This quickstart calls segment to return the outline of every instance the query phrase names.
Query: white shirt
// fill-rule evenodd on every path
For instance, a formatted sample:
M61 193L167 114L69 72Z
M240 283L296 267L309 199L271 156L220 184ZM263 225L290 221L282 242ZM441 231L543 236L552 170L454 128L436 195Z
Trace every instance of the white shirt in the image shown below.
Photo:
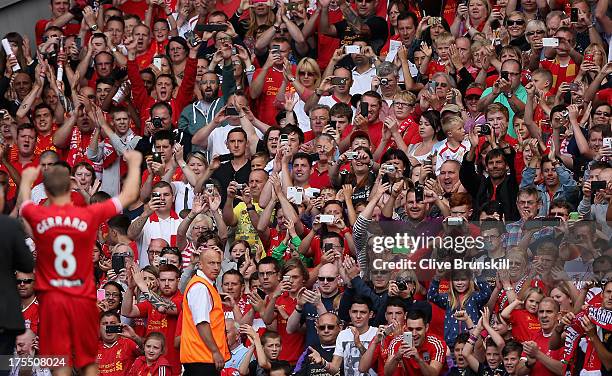
M31 200L37 204L40 204L41 201L47 198L43 183L40 183L31 189Z
M293 99L294 101L297 96L297 102L293 110L295 112L297 119L299 128L305 133L311 130L310 121L309 115L305 112L304 108L305 104L303 100L299 98L299 94L295 91Z
M438 175L440 174L440 170L443 163L448 160L454 160L462 163L464 155L470 150L471 146L469 141L466 137L459 145L456 150L451 149L448 144L448 139L445 139L435 144L432 148L432 153L436 155L436 159L435 174Z
M358 94L362 94L367 91L371 91L371 84L373 79L376 75L376 69L371 67L363 73L359 73L356 69L353 69L352 72L353 83L350 89L349 93L352 95Z
M341 356L344 360L344 376L358 376L363 374L358 371L359 362L362 355L359 351L359 349L355 346L353 332L348 328L340 332L337 338L333 356ZM367 331L359 336L360 340L365 348L367 348L376 335L377 331L377 327L370 327ZM377 374L371 367L368 374L371 376L376 376Z
M318 104L322 105L326 105L330 107L330 110L336 103L340 102L334 98L336 97L329 95L331 96L324 96L320 97ZM353 118L355 117L356 113L356 108L351 105L351 108L353 112Z
M175 195L175 205L174 209L176 213L180 213L184 209L190 209L194 198L194 188L189 183L185 183L181 181L174 181L170 184L172 184ZM187 206L185 206L185 194L187 190Z
M171 212L171 215L167 219L162 219L158 217L157 213L153 213L147 220L137 241L139 250L139 260L140 268L149 265L149 260L147 252L151 240L159 238L166 240L171 246L176 244L176 237L178 228L182 220L175 212Z
M228 134L232 129L242 127L240 126L225 125L227 126L219 127L215 128L211 133L208 138L208 157L210 161L214 156L219 155L228 154L229 150L226 145L227 138ZM260 139L263 139L263 134L255 127L255 132Z
M213 306L213 302L211 294L207 286L201 283L195 283L189 290L187 294L187 300L192 316L195 325L204 322L210 323L210 313ZM202 271L198 270L196 273L198 276L203 278L212 285L213 283Z

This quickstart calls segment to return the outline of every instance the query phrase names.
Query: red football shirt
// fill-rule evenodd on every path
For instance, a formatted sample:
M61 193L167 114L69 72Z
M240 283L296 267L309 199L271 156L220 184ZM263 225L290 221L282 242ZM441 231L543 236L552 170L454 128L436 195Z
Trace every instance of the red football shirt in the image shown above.
M147 334L153 332L160 332L165 336L166 340L167 348L165 356L168 360L173 368L173 373L180 374L181 367L178 349L173 346L176 330L179 315L172 315L163 314L156 310L154 306L149 301L145 301L137 304L141 314L140 317L147 317ZM170 299L176 306L179 314L181 313L182 307L183 295L179 291Z
M107 345L99 341L97 358L96 362L100 371L100 375L109 376L122 376L126 375L135 359L139 356L140 351L136 343L126 338L119 337L118 340L111 345Z
M303 333L297 332L290 334L287 331L287 320L283 318L280 314L277 314L277 331L281 337L282 343L282 348L278 358L281 360L285 360L292 364L296 363L304 349L305 338ZM276 301L276 307L285 309L284 310L289 317L295 309L297 303L297 299L291 298L287 292L284 292Z
M419 356L425 362L429 365L433 359L443 364L440 374L444 374L448 367L447 368L446 358L447 346L443 339L435 335L427 334L425 339L420 347L417 348ZM404 375L422 375L418 362L413 358L407 358L403 357L402 361L404 369ZM399 336L394 338L391 344L391 350L388 356L391 357L398 351L403 342L403 336Z
M54 205L48 206L40 206L29 200L23 203L21 213L32 229L33 237L37 250L35 290L45 292L56 291L71 295L88 298L92 300L96 300L92 252L100 224L121 212L122 206L117 197L113 199L85 207L80 207L69 204L61 206Z
M512 325L512 336L518 341L522 342L534 339L537 335L541 333L541 326L536 315L530 313L526 310L522 309L512 311L510 321Z
M260 96L255 101L255 112L260 120L266 124L275 125L276 121L275 117L277 113L274 106L274 102L277 94L284 79L283 72L271 67L266 73L266 78ZM292 94L295 90L292 85L287 85L286 93ZM254 80L262 73L263 69L257 69L254 74L253 79ZM292 64L291 71L295 75L296 71L296 66Z
M382 137L382 133L384 125L380 120L376 122L368 125L365 130L368 134L371 144L371 149L372 151L376 150L381 141ZM341 138L350 137L353 130L353 125L349 124L344 130Z
M555 360L563 360L563 347L556 350L550 350L549 348L550 336L545 338L542 332L541 332L532 339L536 342L541 352L542 352L547 356ZM536 375L552 376L556 375L543 365L541 361L537 361L531 370L530 375Z
M28 306L22 309L22 313L25 323L26 329L28 328L32 330L36 334L38 333L39 317L39 305L36 297Z

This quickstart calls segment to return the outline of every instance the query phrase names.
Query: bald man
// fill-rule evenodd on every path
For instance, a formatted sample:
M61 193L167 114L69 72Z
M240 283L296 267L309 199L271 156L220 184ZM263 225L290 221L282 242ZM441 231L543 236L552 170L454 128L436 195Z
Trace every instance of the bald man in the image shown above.
M225 364L224 369L233 368L238 369L240 365L244 359L248 354L248 350L242 343L240 339L239 324L235 320L230 318L226 318L225 323L228 345L231 352L231 358ZM249 362L254 359L253 357Z
M306 330L306 346L318 346L320 343L314 318L326 312L333 312L337 311L337 302L339 302L339 296L338 279L339 271L335 264L329 263L321 266L318 271L317 280L314 291L306 290L298 295L298 301L296 309L290 316L287 323L287 333L293 333L299 331L304 325Z

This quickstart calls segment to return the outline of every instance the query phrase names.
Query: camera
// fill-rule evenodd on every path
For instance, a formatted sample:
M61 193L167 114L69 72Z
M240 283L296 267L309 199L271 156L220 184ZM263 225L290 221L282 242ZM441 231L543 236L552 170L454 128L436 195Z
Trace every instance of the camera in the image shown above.
M481 125L479 134L482 135L490 135L491 133L491 127L489 123L485 123Z
M387 173L387 174L391 173L395 173L396 169L396 168L394 165L390 164L385 164L381 166L383 173Z
M346 152L346 156L348 160L353 160L358 158L359 153L357 152L352 151L350 152Z
M396 279L396 284L398 288L399 291L406 291L408 288L407 283L405 280L401 279L397 280Z
M389 80L386 78L381 78L380 81L381 85L386 86L389 84Z
M420 185L416 185L414 189L415 191L415 200L418 202L422 202L424 199L424 188L423 186L419 184Z
M163 125L162 120L160 117L157 116L152 118L152 124L154 128L158 129L162 128Z

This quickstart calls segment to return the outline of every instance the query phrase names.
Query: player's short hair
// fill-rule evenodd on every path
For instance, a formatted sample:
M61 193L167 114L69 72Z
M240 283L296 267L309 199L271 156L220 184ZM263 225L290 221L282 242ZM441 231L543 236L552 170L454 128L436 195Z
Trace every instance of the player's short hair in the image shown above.
M128 216L124 214L120 214L122 215L118 215L111 218L107 221L108 226L114 230L117 231L123 235L127 235L127 231L131 223L131 222Z
M48 196L53 197L57 197L67 193L70 191L71 184L70 175L70 171L65 168L61 166L53 165L48 170L43 173L43 184Z
M281 338L278 332L271 330L267 330L261 337L262 344L265 345L269 340L274 339L279 339Z

